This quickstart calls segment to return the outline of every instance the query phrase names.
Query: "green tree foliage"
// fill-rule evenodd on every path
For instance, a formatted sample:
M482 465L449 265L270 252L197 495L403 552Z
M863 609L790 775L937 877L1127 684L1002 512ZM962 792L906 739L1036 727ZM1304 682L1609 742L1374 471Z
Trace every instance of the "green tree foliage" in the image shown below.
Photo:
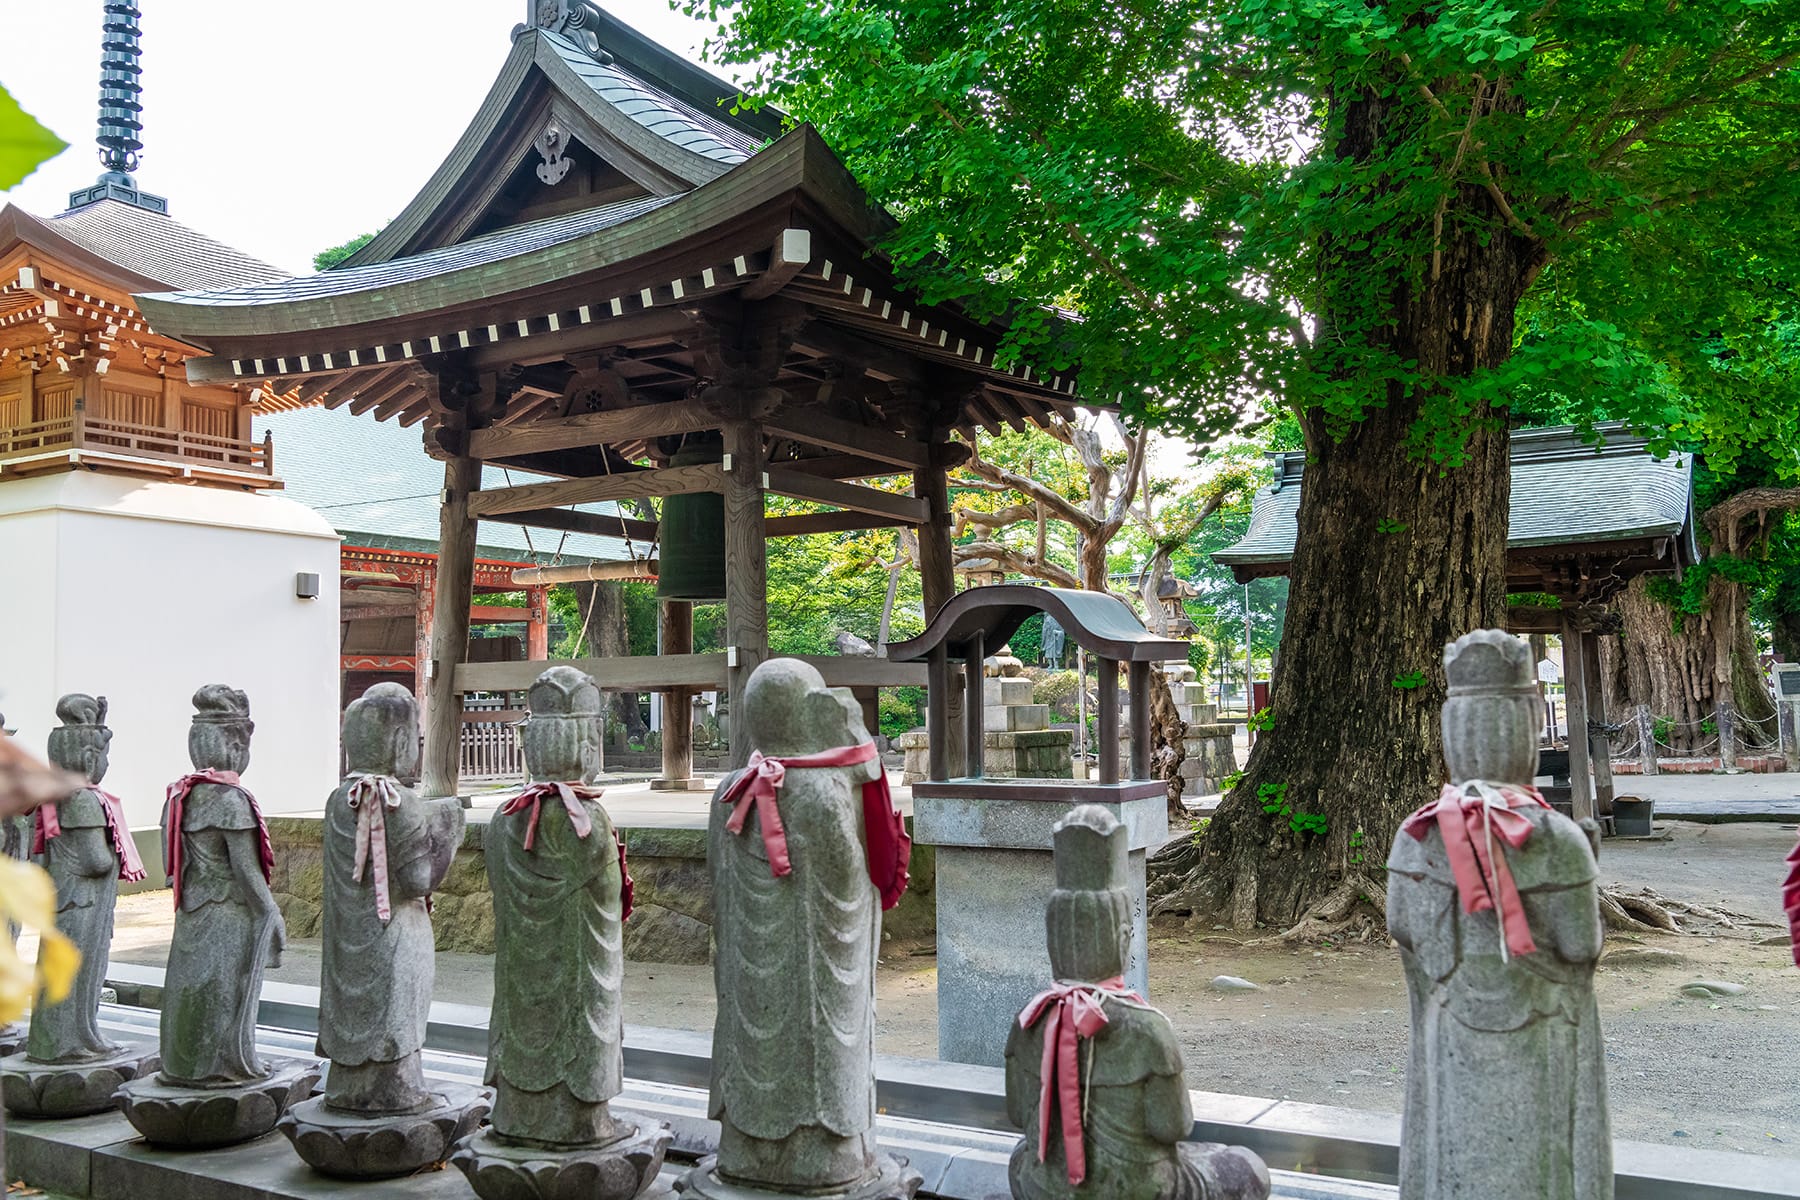
M336 267L360 250L374 238L374 233L365 233L337 246L332 247L315 254L313 261L315 269L322 272L330 270Z

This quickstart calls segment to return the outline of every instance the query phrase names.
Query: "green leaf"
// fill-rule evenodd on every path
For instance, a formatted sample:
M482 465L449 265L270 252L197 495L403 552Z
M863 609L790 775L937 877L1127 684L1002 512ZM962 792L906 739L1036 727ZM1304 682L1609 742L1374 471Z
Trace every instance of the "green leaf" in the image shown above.
M0 87L0 191L9 190L20 183L43 163L66 149L68 145L22 109L18 103L4 87Z

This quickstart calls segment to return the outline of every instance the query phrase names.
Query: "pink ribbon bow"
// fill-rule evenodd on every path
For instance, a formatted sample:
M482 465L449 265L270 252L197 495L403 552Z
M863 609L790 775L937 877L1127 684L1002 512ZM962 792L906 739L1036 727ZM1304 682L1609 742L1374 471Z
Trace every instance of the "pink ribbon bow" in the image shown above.
M1501 959L1537 951L1522 901L1503 850L1496 852L1495 839L1515 849L1522 848L1532 833L1532 823L1518 808L1549 808L1535 788L1510 784L1494 785L1474 779L1461 784L1446 784L1437 800L1412 813L1402 824L1403 831L1422 842L1434 823L1439 829L1465 913L1496 911L1502 932Z
M101 800L108 837L113 850L120 861L119 879L128 882L140 881L146 877L146 872L130 835L121 800L117 796L89 783L85 789L94 792ZM33 855L44 855L47 842L62 834L56 802L42 804L36 811L34 840L32 850Z
M1087 1171L1078 1049L1080 1039L1090 1039L1109 1023L1103 1008L1103 998L1109 994L1143 1004L1142 997L1124 987L1122 976L1097 983L1057 983L1033 998L1019 1016L1020 1028L1028 1029L1045 1019L1040 1077L1038 1161L1047 1161L1052 1105L1058 1110L1070 1185L1083 1184Z
M752 806L756 811L774 877L785 877L793 870L776 797L788 769L849 766L877 759L879 752L871 740L812 754L774 758L753 750L748 767L736 777L721 796L719 802L735 805L726 827L732 834L741 834ZM911 841L905 831L903 819L892 802L885 771L878 771L877 778L862 784L867 872L880 894L883 910L896 906L908 885Z
M1786 859L1790 869L1782 890L1783 905L1788 919L1793 952L1796 965L1800 967L1800 843Z
M522 847L529 853L533 848L543 800L554 796L560 798L577 837L584 840L592 833L592 820L581 803L584 799L599 800L605 789L570 782L542 782L532 784L500 808L502 815L510 815L529 808L530 812ZM614 836L622 878L621 893L622 908L621 921L629 919L633 911L634 883L627 868L625 846L615 829Z
M254 795L242 787L239 774L232 771L208 769L186 775L168 786L164 819L164 853L166 870L172 890L175 908L179 910L181 901L183 856L182 849L182 832L185 802L193 787L201 783L211 783L235 788L243 794L255 819L258 836L259 865L266 882L271 879L274 860L273 848L267 826Z
M401 801L398 781L393 776L353 773L345 801L357 814L353 871L353 880L360 884L366 867L371 867L378 919L385 926L392 918L387 853L385 812L399 808Z

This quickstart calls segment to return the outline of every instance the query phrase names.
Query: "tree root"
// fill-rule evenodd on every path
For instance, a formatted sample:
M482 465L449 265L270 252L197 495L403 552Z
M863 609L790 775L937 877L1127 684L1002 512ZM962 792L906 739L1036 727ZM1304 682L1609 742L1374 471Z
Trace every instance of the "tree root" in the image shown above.
M1736 930L1740 927L1773 927L1773 923L1760 920L1749 915L1665 897L1646 887L1630 894L1617 888L1602 888L1599 895L1602 918L1608 930L1630 932L1656 932L1689 935L1701 932L1697 926L1708 925L1727 930Z
M1292 927L1276 935L1251 941L1247 946L1331 940L1367 942L1375 938L1386 940L1385 916L1386 896L1385 886L1360 873L1346 879L1307 910Z

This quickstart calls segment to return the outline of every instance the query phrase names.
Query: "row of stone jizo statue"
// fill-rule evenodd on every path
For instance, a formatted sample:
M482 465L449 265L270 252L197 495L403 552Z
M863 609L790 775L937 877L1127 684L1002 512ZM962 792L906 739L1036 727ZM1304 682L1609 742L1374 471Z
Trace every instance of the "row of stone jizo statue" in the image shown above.
M245 695L222 685L199 691L189 748L195 770L169 787L163 826L175 917L158 1046L114 1044L98 1026L117 882L141 875L117 801L102 790L108 739L104 700L65 696L50 755L88 783L35 817L35 847L59 887L59 924L85 955L70 999L34 1010L25 1049L0 1063L7 1109L50 1119L120 1108L149 1143L176 1148L222 1147L280 1129L315 1170L349 1180L398 1176L449 1159L484 1200L580 1195L624 1200L654 1188L672 1137L667 1127L612 1111L622 1087L622 931L633 897L625 849L592 783L600 761L602 695L590 676L553 666L531 687L522 738L532 783L498 810L486 843L498 942L486 1088L448 1086L425 1077L421 1060L434 973L429 894L449 870L465 817L458 801L415 794L417 705L404 687L384 683L350 706L343 730L349 774L327 800L320 1053L330 1060L270 1062L257 1054L255 1018L264 968L278 964L286 933L268 886L271 845L244 779L253 728ZM1445 649L1451 688L1444 723L1452 784L1405 823L1390 859L1389 919L1404 960L1414 1015L1402 1155L1403 1197L1611 1197L1612 1183L1601 1042L1591 980L1601 941L1591 834L1547 808L1531 789L1537 710L1529 653L1510 635L1482 630ZM882 912L905 890L909 844L857 704L796 659L761 664L748 682L742 724L755 750L749 767L723 781L711 809L708 858L718 911L710 1116L720 1123L718 1151L686 1171L677 1188L703 1200L785 1196L902 1200L918 1192L921 1176L875 1143L874 975ZM1247 1149L1195 1143L1177 1036L1168 1019L1122 983L1132 916L1123 826L1103 805L1075 805L1055 827L1055 886L1045 918L1051 975L1014 1024L1005 1050L1007 1113L1024 1133L1009 1170L1012 1195L1027 1200L1245 1200L1269 1196L1267 1167Z

